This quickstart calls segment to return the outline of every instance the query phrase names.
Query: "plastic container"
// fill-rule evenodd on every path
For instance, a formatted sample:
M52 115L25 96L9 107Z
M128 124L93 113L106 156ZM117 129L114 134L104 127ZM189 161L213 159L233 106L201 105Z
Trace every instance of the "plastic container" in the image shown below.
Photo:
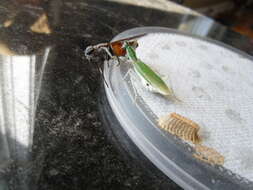
M121 64L118 66L111 64L104 64L104 76L109 86L104 85L107 99L117 119L122 127L130 138L150 161L160 170L184 189L192 189L196 190L211 189L253 189L253 183L250 181L235 174L221 166L212 166L195 159L192 155L193 151L192 147L189 145L169 134L165 133L156 126L156 118L143 103L140 98L134 99L134 91L130 83L125 76L130 66L127 64ZM154 33L158 32L169 33L175 33L183 35L189 35L171 29L158 27L141 27L128 30L116 36L112 41L133 36L144 33ZM213 40L197 37L195 37L200 39L215 43L245 56L246 54L236 49L219 42Z

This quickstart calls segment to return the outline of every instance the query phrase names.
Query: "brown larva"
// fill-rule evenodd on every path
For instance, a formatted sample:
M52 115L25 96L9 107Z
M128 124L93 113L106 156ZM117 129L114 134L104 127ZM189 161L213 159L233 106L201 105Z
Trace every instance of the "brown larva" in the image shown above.
M200 137L198 136L198 132L200 128L199 125L191 120L176 113L172 113L168 116L167 116L159 118L158 123L161 128L171 133L172 134L177 136L185 140L193 142L195 144L201 143L200 142Z

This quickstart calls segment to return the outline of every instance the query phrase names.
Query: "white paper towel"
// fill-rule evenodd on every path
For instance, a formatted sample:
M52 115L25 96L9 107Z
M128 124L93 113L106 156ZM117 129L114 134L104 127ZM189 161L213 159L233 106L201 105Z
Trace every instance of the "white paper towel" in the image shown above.
M169 101L146 90L138 80L134 80L133 84L138 94L158 117L174 112L178 113L198 123L203 131L204 135L204 140L203 144L214 148L225 157L225 167L238 174L253 181L253 79L253 61L233 51L206 41L176 34L161 34L150 34L138 40L139 46L136 51L139 58L158 72L173 89L176 96L184 103L180 104L173 104Z

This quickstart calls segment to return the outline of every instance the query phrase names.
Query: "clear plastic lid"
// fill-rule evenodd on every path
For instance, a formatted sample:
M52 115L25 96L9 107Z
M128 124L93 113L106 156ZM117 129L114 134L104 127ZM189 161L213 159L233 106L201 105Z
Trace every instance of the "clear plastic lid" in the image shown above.
M129 64L122 64L118 65L111 63L104 65L104 77L108 84L108 88L105 84L106 95L112 109L123 128L131 139L144 154L152 162L163 172L170 178L182 187L186 189L248 189L253 188L253 183L247 179L240 176L221 166L208 164L196 159L192 156L194 152L194 148L177 137L165 132L157 126L157 120L158 118L140 96L136 96L136 90L133 86L130 78L127 73L132 66ZM116 36L112 41L134 36L139 34L148 33L164 33L175 34L185 36L191 36L186 34L170 29L158 27L142 27L128 30ZM243 54L243 56L247 56L242 52L219 42L212 40L192 36L191 37L221 46L239 54ZM250 56L249 59L253 60Z

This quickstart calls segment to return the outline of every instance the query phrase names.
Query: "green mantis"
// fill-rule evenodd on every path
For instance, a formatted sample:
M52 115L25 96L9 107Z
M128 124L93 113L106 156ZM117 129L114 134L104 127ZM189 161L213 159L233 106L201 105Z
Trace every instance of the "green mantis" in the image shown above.
M106 44L108 45L103 45L107 43L105 43L87 47L85 53L86 57L90 57L90 53L99 48L103 48L107 54L111 56L110 52L113 52L117 57L118 59L118 56L125 56L129 59L133 66L134 70L140 78L145 88L152 92L160 94L170 99L171 100L178 100L175 96L171 88L167 86L167 85L157 73L153 70L146 64L139 59L137 57L135 50L136 43L133 43L133 41L129 41L129 39L123 39L125 40L120 40L115 42L109 43Z
M176 98L171 88L170 89L167 85L158 74L153 71L150 67L139 59L138 59L135 51L133 47L131 46L130 46L128 42L125 42L124 47L126 50L128 58L132 63L135 71L137 74L141 79L143 84L149 91L157 93L162 95L170 99L175 100L176 100Z

